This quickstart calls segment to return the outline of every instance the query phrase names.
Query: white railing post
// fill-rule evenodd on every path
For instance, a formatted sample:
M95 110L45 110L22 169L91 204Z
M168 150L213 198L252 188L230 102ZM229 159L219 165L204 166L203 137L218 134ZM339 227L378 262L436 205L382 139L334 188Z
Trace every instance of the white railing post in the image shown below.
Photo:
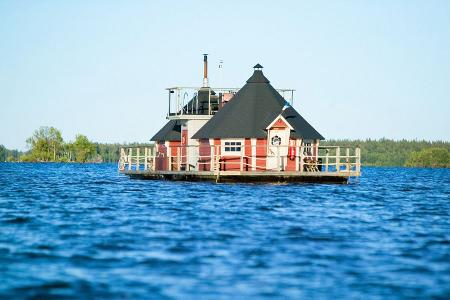
M128 170L130 170L131 172L132 168L132 148L129 148L128 163Z
M359 146L355 149L356 155L356 169L357 175L358 177L360 173L361 159L361 154L360 150L361 150Z
M220 155L219 151L220 149L219 147L221 146L215 146L215 153L216 157L215 155L216 170L219 174L220 171Z
M329 166L329 150L327 147L326 151L325 164L325 172L328 172Z
M214 160L215 154L215 150L214 146L210 146L210 158L209 160L210 164L210 168L209 166L210 171L213 171L215 166L214 163L215 165L215 158Z
M219 182L220 170L220 161L219 146L215 146L215 150L214 165L214 170L216 177L216 183Z
M144 150L144 170L147 171L148 169L148 147L145 147Z
M185 146L185 153L186 159L185 157L186 165L185 169L188 171L190 171L190 163L189 158L190 158L189 156L190 148L189 145ZM198 105L197 107L197 112L198 110ZM200 170L199 167L198 169ZM198 100L198 97L197 98Z
M243 169L243 157L245 152L244 150L244 154L242 150L244 148L242 147L241 146L240 159L240 170L242 173Z
M125 153L123 148L120 148L120 153L119 164L119 168L120 170L124 170L125 167L126 157Z
M352 171L350 169L351 164L350 166L350 149L348 148L346 148L346 164L347 172L348 172Z
M139 146L136 150L136 171L139 171L140 167L140 150Z
M340 172L340 149L339 145L336 149L336 171L339 172Z
M172 147L170 147L170 144L167 148L167 152L168 166L168 171L172 171L172 157L171 153L172 151Z
M177 170L180 171L181 171L181 147L178 147L177 150Z
M300 172L303 172L304 170L304 146L300 146Z
M280 145L278 145L277 148L277 171L281 171L281 166L280 151Z

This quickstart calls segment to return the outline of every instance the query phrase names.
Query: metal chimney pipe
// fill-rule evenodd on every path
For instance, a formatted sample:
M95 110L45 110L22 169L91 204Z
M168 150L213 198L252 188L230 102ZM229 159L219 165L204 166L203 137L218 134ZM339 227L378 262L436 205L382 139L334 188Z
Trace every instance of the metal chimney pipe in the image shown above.
M207 87L209 86L208 79L208 63L207 58L208 54L203 54L204 56L204 72L203 83L203 87Z

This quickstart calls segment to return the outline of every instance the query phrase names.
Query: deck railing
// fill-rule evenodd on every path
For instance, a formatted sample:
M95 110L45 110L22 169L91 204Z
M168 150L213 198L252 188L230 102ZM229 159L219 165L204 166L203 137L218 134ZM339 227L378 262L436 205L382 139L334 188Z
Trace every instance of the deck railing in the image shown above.
M240 90L240 88L212 87L183 87L180 86L176 87L171 87L166 89L168 92L168 118L175 119L182 117L186 115L192 118L192 116L199 115L210 116L215 114L220 107L221 101L227 101ZM293 105L295 89L276 89L284 99L292 105ZM205 103L201 102L198 94L200 90L204 90L208 90L206 99L202 99ZM226 99L221 97L225 97L226 94Z
M229 172L280 172L319 173L339 174L350 176L360 176L361 160L361 152L359 147L354 148L334 146L321 146L314 148L302 146L296 146L294 150L287 146L270 146L272 155L266 155L268 147L264 146L238 146L239 151L224 154L224 146L197 146L175 147L164 147L162 151L158 151L156 145L137 147L125 147L120 149L120 156L118 167L120 172L174 171L179 172L196 172L207 171L216 173Z

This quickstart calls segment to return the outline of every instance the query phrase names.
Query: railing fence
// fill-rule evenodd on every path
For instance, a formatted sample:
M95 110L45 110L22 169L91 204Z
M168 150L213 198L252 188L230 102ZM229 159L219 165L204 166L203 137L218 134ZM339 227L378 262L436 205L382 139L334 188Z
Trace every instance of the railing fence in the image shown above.
M311 147L299 146L288 149L289 146L269 146L273 148L278 147L275 155L255 155L259 153L267 153L267 146L253 146L240 145L240 150L232 153L224 153L223 146L204 146L168 147L162 146L159 152L156 145L137 147L126 147L120 149L120 158L118 163L119 171L192 171L206 171L213 172L219 176L219 172L265 172L270 171L274 172L291 171L310 173L316 172L335 173L346 173L350 176L359 176L361 164L361 153L359 147L354 148L334 146L319 146L310 152ZM199 151L186 151L192 147L197 148ZM198 155L188 155L191 153L198 153ZM253 155L246 155L246 153L253 153ZM281 156L280 153L289 153ZM263 151L257 151L263 147Z

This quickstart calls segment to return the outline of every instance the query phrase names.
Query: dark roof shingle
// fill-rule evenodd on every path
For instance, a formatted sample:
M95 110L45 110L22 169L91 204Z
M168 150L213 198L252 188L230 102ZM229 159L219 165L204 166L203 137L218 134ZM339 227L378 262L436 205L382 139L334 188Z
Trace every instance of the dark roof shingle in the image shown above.
M289 123L294 129L291 133L291 137L295 138L314 139L324 139L293 107L289 107L282 111L286 101L272 86L261 70L255 70L253 74L247 81L247 82L226 105L222 108L192 137L196 139L209 138L267 138L266 128L275 118L281 114Z
M157 132L151 139L151 141L181 141L181 121L179 120L170 120L166 125Z

